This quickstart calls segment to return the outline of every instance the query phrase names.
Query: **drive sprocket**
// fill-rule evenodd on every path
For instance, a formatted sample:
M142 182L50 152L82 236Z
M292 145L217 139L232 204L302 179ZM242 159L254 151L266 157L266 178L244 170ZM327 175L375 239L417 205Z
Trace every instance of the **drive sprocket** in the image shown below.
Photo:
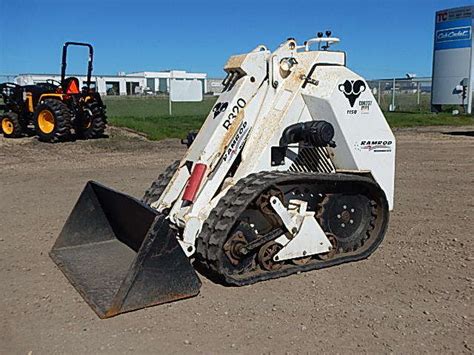
M363 246L366 241L370 236L370 232L374 227L374 221L376 217L376 204L365 195L359 194L339 193L341 194L327 194L320 204L320 208L317 216L318 220L324 231L334 236L337 241L337 252L349 252L354 251Z
M242 221L236 225L236 226L231 233L231 235L223 246L223 249L227 258L227 268L237 273L244 271L255 265L255 252L247 255L243 255L239 252L242 247L257 239L257 235L252 227L248 224Z

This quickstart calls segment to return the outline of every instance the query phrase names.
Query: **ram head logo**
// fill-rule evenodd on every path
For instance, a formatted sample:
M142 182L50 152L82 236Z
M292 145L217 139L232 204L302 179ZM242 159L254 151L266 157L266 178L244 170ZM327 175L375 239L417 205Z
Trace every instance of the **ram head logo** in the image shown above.
M212 111L214 115L213 119L214 118L215 119L218 115L226 110L228 106L228 103L226 102L219 102L213 107Z
M347 80L342 84L338 85L339 91L343 92L345 96L348 100L350 104L351 107L354 107L355 102L360 95L366 90L366 84L361 80Z

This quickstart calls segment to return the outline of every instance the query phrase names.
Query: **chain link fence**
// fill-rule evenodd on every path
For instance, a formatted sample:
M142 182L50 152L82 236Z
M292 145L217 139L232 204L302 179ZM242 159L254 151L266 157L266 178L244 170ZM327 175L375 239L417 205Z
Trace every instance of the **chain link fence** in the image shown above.
M404 78L382 79L368 80L367 82L374 96L382 110L394 112L431 112L431 77L413 77L411 78ZM208 79L208 86L205 91L208 95L220 92L220 87L221 79ZM7 74L0 74L0 82L14 81L15 76ZM167 98L166 93L160 93L156 96ZM137 96L147 96L145 92Z
M387 111L410 112L429 112L431 109L431 80L430 76L425 78L397 78L391 79L369 80L368 84L371 89L373 94L382 110Z

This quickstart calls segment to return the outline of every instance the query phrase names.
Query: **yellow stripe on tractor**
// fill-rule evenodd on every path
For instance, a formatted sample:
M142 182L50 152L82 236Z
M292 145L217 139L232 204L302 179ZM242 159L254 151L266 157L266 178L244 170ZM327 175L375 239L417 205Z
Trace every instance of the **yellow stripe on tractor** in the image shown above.
M32 95L31 93L26 93L26 101L29 113L30 112L34 112L34 109Z
M40 96L39 101L40 102L44 100L44 99L51 98L56 98L62 101L64 97L64 94L48 93Z

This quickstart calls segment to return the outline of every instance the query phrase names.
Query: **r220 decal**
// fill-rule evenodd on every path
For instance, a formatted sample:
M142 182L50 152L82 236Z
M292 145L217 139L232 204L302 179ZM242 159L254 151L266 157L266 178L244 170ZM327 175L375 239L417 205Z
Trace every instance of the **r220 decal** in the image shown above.
M244 108L246 104L246 102L243 98L239 98L236 103L232 108L226 119L224 121L222 125L224 128L228 130L237 116L237 115L240 111L240 110Z

